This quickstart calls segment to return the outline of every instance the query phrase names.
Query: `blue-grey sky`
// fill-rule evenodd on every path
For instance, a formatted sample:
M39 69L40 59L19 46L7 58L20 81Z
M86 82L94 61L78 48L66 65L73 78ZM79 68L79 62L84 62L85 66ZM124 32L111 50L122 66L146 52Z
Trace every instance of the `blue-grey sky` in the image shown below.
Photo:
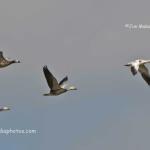
M0 134L1 148L8 150L48 150L101 150L138 150L149 149L150 145L149 141L150 137L149 131L150 125L150 89L141 78L140 75L134 78L126 67L122 66L129 61L139 58L150 59L150 29L134 30L130 30L124 27L125 23L140 24L150 24L150 19L149 1L125 0L127 1L113 0L111 1L105 0L27 0L0 0L0 47L3 51L5 56L21 60L22 64L15 64L0 70L0 92L1 96L0 105L11 107L11 111L0 113L0 128L7 129L36 129L39 133L35 135L14 135L8 136ZM53 73L59 80L68 74L69 82L77 87L78 91L69 92L57 97L43 97L42 94L49 91L47 84L43 75L42 68L46 64Z

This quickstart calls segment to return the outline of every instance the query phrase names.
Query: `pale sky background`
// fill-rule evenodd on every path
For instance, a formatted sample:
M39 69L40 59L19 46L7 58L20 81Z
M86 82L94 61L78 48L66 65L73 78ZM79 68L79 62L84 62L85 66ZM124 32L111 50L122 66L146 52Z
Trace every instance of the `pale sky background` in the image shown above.
M128 68L122 66L126 63L140 57L141 58L150 59L150 29L140 30L129 30L124 27L125 23L142 24L150 24L150 16L149 1L124 0L40 0L0 0L0 47L3 51L5 56L21 60L22 64L15 64L0 70L0 91L1 97L0 104L3 106L9 106L12 111L0 113L0 128L7 129L36 129L39 133L35 135L14 135L8 136L0 134L1 149L10 150L94 150L150 150L150 89L141 78L140 75L133 77ZM42 94L49 91L47 84L43 75L42 68L46 64L53 73L59 80L68 74L69 79L69 83L76 86L79 90L66 93L57 97L43 97Z

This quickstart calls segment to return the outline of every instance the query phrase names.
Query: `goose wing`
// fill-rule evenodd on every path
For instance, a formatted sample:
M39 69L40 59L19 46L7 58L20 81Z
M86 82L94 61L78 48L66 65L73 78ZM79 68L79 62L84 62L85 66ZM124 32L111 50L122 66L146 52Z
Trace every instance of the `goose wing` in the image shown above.
M142 65L140 65L139 70L139 71L141 74L141 75L145 81L146 81L149 86L150 84L150 77L148 69L146 68L144 64Z
M60 86L64 84L64 83L68 81L68 77L67 76L63 78L59 83Z
M136 75L137 73L137 71L134 66L131 66L131 71L133 75Z
M4 52L0 51L0 63L6 62L8 61L4 58L3 53Z
M57 80L56 79L48 69L47 66L44 66L43 69L44 74L47 81L48 85L51 90L56 90L60 89L60 87Z

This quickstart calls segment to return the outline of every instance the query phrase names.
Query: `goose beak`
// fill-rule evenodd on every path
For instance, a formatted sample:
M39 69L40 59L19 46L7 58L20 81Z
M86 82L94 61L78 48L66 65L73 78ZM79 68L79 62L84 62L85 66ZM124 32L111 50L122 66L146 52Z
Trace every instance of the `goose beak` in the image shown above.
M14 60L15 63L22 63L18 60Z
M131 66L129 64L125 64L124 66L129 66L127 67Z

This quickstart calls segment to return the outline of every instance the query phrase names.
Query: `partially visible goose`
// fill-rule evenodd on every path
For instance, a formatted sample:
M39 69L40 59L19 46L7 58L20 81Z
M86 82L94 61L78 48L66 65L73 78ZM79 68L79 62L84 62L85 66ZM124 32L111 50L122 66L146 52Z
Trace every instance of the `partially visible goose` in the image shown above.
M148 70L144 64L149 63L150 63L150 60L146 60L138 59L125 65L126 66L130 67L131 71L134 76L139 72L147 84L150 85L150 75Z
M20 61L18 60L6 60L8 59L3 56L3 52L1 50L0 52L0 68L1 68L5 67L14 63L20 63Z
M0 111L9 111L10 109L11 108L5 107L0 107Z
M48 85L50 89L50 92L48 94L44 94L44 96L51 96L49 95L54 96L59 95L68 91L73 90L78 90L73 86L68 87L70 88L66 88L66 85L64 83L69 80L68 79L67 75L65 78L63 78L58 84L58 81L56 79L48 69L47 66L44 66L43 69L44 74L47 81Z

